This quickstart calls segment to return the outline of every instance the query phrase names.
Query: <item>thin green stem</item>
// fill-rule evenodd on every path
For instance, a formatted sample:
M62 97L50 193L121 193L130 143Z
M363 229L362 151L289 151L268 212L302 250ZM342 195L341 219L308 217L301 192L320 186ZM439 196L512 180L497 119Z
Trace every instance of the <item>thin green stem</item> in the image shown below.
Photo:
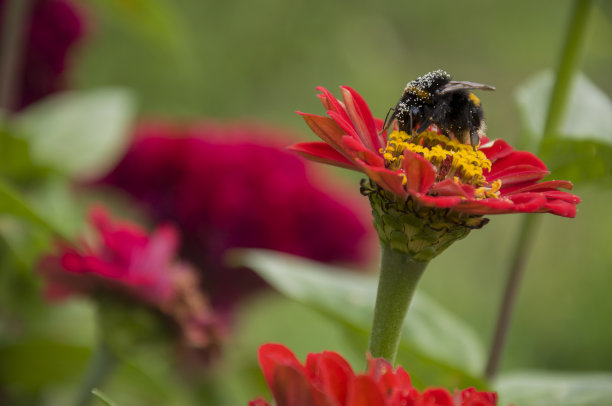
M27 24L28 23L33 0L9 0L5 3L4 14L2 22L0 49L0 108L9 111L13 108L17 92L19 91L20 76L22 69Z
M85 406L89 405L92 399L92 389L101 387L111 374L117 363L117 359L104 342L101 340L100 344L93 354L89 364L88 369L80 385L75 399L74 406Z
M531 248L535 239L535 230L537 230L539 219L538 215L531 214L523 216L518 237L513 252L511 265L508 274L505 290L496 325L495 334L489 354L489 358L486 366L485 375L486 379L493 379L498 371L500 360L506 340L510 322L515 306L519 288Z
M593 4L593 0L575 0L568 31L559 65L556 74L555 82L551 96L544 132L535 152L540 152L542 140L557 136L560 130L568 103L573 79L578 68L589 15ZM523 274L539 223L534 215L526 215L522 221L510 264L503 298L498 317L493 341L491 345L485 373L486 377L491 380L496 377L499 367L499 362L503 352L508 330Z
M369 346L369 350L372 356L384 358L393 363L396 356L403 323L406 314L417 284L428 263L414 261L406 254L391 248L385 244L381 244L381 265L374 317Z
M571 19L561 58L556 74L555 82L551 96L543 137L546 138L558 135L565 113L568 103L572 84L580 62L588 20L593 3L593 0L575 0L574 7L571 15Z

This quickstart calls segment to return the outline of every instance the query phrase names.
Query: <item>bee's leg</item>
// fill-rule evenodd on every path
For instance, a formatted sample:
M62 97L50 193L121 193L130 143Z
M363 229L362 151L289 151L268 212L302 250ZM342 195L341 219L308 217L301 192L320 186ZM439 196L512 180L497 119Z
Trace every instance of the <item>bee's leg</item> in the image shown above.
M393 107L389 109L385 117L385 118L382 131L381 130L381 134L387 131L391 125L393 121L396 117L395 116L395 110ZM389 119L389 114L392 113L393 111L393 113Z
M480 139L479 134L477 129L472 129L470 132L470 142L474 149L475 150L478 145L480 141Z
M431 119L426 119L421 123L419 124L419 128L417 129L416 134L418 135L422 133L427 130L432 123Z

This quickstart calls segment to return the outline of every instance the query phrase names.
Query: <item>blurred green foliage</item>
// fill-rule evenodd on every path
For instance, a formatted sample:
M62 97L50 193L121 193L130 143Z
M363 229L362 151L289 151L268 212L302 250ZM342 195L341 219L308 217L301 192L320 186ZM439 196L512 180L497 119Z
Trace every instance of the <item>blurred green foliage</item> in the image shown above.
M569 17L570 1L474 1L455 3L438 0L426 2L325 1L321 0L287 2L282 0L215 2L192 0L133 1L126 10L117 1L83 0L82 4L90 20L89 37L71 57L75 66L70 79L77 91L120 86L136 96L142 116L219 119L254 119L280 124L301 132L302 139L312 138L294 110L324 113L315 95L315 86L324 85L337 94L338 85L350 85L364 95L375 115L383 117L399 97L406 82L430 70L444 68L457 78L496 85L497 91L482 95L490 137L518 141L522 123L513 102L516 89L536 72L555 67ZM0 185L2 209L43 227L28 231L22 222L0 217L0 266L13 272L0 272L0 380L9 394L23 399L23 404L67 404L95 340L91 304L79 301L48 309L37 295L39 287L30 274L37 253L49 244L49 231L62 226L61 233L74 234L81 224L82 208L70 200L68 186L56 177L62 170L49 161L32 159L31 149L18 132L0 132L0 173L22 186L25 202L8 186ZM612 192L608 184L585 183L574 191L583 199L576 219L570 220L546 215L533 248L503 363L504 369L612 370L612 296L608 293L612 282L612 217L609 212ZM256 364L256 348L264 341L284 342L302 358L309 352L330 349L341 351L358 369L362 355L332 322L302 305L269 293L251 299L241 307L221 365L202 376L188 378L177 376L167 353L146 346L129 358L103 392L119 405L178 404L238 404L267 393ZM518 222L516 216L499 216L431 262L420 287L474 328L486 344L490 337ZM591 18L582 67L588 78L607 94L612 94L612 2L599 1ZM359 199L357 175L345 175L354 186L354 199ZM133 107L131 99L118 97L128 115ZM198 386L196 401L186 388L190 383ZM109 150L121 150L115 139L109 138ZM107 156L98 165L99 169L117 157ZM17 343L12 337L29 337Z

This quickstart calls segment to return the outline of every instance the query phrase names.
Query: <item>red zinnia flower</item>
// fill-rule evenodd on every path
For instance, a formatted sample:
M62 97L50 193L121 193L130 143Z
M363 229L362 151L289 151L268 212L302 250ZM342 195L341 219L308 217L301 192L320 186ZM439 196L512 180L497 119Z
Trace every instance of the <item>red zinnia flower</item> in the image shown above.
M420 206L450 209L456 212L477 216L482 215L521 212L547 212L566 217L575 217L576 205L581 199L558 188L571 189L572 185L569 181L557 180L538 182L549 173L541 160L529 152L516 151L503 140L489 141L484 137L483 145L476 149L437 133L434 125L418 136L396 131L388 136L382 131L383 121L373 117L368 106L359 94L351 88L344 86L341 91L344 102L339 101L324 88L318 88L322 93L320 97L329 117L300 113L308 125L324 142L311 142L297 144L291 148L309 159L363 172L380 187L402 199L410 198Z
M473 387L452 393L443 388L429 388L421 392L412 386L410 377L401 366L394 370L389 362L381 358L368 358L368 372L361 374L355 374L348 362L335 352L310 353L303 366L289 349L279 344L265 344L259 348L259 363L277 406L494 406L497 402L497 393L476 391ZM249 403L250 406L269 406L270 404L260 398Z
M174 260L179 243L177 231L169 225L162 225L149 235L137 225L112 221L104 209L97 207L90 212L90 220L97 234L97 241L91 246L84 242L78 248L64 244L57 255L48 255L41 260L40 269L46 281L46 296L53 301L75 294L95 295L103 294L119 295L133 301L140 302L161 312L180 327L185 344L189 347L213 349L217 345L214 318L205 297L198 289L197 271L185 263L179 263Z

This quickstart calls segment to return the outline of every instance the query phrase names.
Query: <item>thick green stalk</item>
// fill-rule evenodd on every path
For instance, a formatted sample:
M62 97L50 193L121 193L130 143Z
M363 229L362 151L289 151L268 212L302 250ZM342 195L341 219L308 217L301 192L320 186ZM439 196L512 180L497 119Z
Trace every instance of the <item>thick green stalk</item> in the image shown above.
M544 139L558 136L565 114L574 77L578 68L589 15L593 4L593 0L576 0L571 15L571 19L560 62L556 74L555 82L551 96L544 132L535 152L539 152ZM525 215L521 224L517 240L508 271L507 282L502 303L500 307L494 338L490 348L489 356L484 375L489 379L494 379L499 368L499 362L503 351L509 325L518 293L523 272L528 260L529 250L534 240L534 235L538 228L538 222L534 215Z
M369 350L372 356L384 358L393 363L396 356L403 323L417 284L428 263L415 261L408 255L402 252L392 249L389 245L381 244L381 265L374 317L369 346Z
M117 363L117 359L105 343L101 340L100 344L92 355L88 368L79 387L73 406L86 406L90 404L92 400L92 390L103 385L114 369Z

